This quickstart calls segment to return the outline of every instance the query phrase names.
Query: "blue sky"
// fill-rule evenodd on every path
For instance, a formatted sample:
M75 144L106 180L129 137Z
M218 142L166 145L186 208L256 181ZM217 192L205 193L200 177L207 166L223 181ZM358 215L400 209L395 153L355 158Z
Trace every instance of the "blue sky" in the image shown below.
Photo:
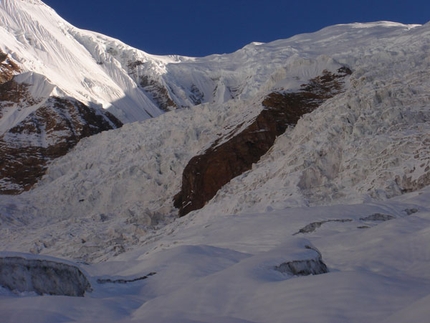
M430 0L345 0L341 1L335 0L316 1L308 0L291 1L281 0L148 0L75 0L71 1L59 0L42 0L58 12L61 16L77 27L96 31L119 39L128 44L152 54L175 54L191 56L201 56L232 52L253 41L266 42L289 37L301 33L313 32L330 25L341 23L387 20L405 23L427 23L430 19Z

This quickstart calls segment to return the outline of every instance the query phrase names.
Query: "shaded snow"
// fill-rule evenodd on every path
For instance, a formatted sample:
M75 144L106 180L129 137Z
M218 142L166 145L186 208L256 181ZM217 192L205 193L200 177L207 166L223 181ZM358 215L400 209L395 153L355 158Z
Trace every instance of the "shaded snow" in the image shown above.
M283 209L265 214L245 214L238 216L198 216L191 214L169 225L150 237L139 248L101 263L83 266L93 281L95 278L130 281L124 284L92 283L93 291L82 298L62 298L57 296L15 295L1 294L0 310L4 322L24 321L31 314L40 322L67 321L89 322L93 321L114 322L148 321L153 322L336 322L381 322L391 316L401 322L410 315L423 318L426 313L428 292L430 286L429 255L422 247L429 244L430 192L426 190L381 203ZM275 268L283 263L318 258L320 252L330 271L324 274L299 277L279 272ZM317 231L303 238L292 235L301 227L315 219L323 220L331 218L353 220L345 222L328 222ZM366 230L358 229L362 217L377 213L392 214L396 219L378 223ZM405 209L415 208L420 211L408 216ZM143 280L134 280L143 276L149 276Z

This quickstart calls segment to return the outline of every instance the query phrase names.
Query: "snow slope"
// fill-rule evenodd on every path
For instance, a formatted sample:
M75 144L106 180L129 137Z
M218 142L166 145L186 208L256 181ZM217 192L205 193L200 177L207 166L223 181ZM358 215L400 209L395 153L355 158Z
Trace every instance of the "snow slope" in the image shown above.
M368 322L416 322L424 320L428 314L428 302L430 282L429 269L429 255L425 248L429 243L430 193L427 189L385 202L355 205L341 205L321 207L290 208L263 214L251 214L215 216L192 213L165 227L132 252L124 253L105 262L91 265L79 264L89 277L93 290L81 298L14 293L4 290L0 292L0 310L3 322L31 321L36 322L182 322L254 322ZM329 269L329 273L306 276L295 276L277 271L275 267L287 261L314 258L313 250L305 249L309 245L318 249ZM327 222L313 232L296 234L300 229L317 220ZM384 214L391 220L377 221L376 214Z

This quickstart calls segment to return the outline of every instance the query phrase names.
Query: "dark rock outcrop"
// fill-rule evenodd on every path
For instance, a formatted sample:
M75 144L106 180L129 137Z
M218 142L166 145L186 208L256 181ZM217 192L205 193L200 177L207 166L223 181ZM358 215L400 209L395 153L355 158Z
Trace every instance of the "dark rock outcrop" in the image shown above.
M292 235L310 233L314 232L324 224L330 222L338 222L342 223L354 221L351 219L330 219L328 220L313 222L307 225L302 228L297 232Z
M9 257L0 257L0 285L12 291L23 292L34 292L40 295L46 294L51 295L76 296L81 297L92 290L91 285L89 281L78 267L64 263L48 260L30 259L14 256Z
M283 263L275 268L277 271L291 275L298 276L303 276L323 274L329 272L327 267L325 263L320 260L316 260L312 259L310 260L302 260L287 262Z
M141 277L134 278L130 279L120 278L116 279L106 278L101 278L97 279L97 283L102 284L112 283L113 284L125 284L132 283L138 281L145 280L152 276L156 274L156 272L150 272L150 273Z
M47 98L33 98L28 89L31 85L23 83L17 83L13 79L0 85L0 118L4 117L3 112L9 109L27 109L40 103L40 107L30 113L20 122L0 135L0 194L18 194L32 188L44 174L50 161L64 155L83 138L108 130L121 127L121 122L108 112L97 111L72 98L51 97Z
M166 111L177 108L176 103L172 99L165 85L164 85L159 81L150 78L149 76L144 75L140 77L139 84L152 100L161 110Z
M376 213L365 217L362 217L358 220L363 221L388 221L396 218L394 216L387 214Z
M310 80L307 84L302 85L301 90L297 92L274 92L268 95L262 103L264 108L251 124L243 131L231 134L225 138L221 138L202 154L192 158L184 169L181 190L174 198L174 206L179 209L179 215L183 216L190 212L201 208L211 199L215 196L219 189L235 177L251 169L252 165L257 162L274 144L276 137L284 133L288 126L294 126L304 114L312 112L326 100L341 92L343 85L343 78L352 73L348 68L342 66L336 74L324 70L322 75ZM220 144L222 140L226 141Z
M20 70L19 66L12 60L10 59L9 55L8 55L0 50L0 84L4 83L12 79L13 75L17 74Z

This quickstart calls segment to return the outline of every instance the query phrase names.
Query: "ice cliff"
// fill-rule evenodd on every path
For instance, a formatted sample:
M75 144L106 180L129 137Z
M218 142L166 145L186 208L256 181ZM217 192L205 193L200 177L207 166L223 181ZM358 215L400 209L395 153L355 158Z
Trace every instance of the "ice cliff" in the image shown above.
M35 258L34 256L26 257L18 254L8 256L0 255L0 285L12 291L21 292L34 292L40 295L46 294L49 295L82 296L91 291L91 286L89 281L79 268L71 264L64 262Z

